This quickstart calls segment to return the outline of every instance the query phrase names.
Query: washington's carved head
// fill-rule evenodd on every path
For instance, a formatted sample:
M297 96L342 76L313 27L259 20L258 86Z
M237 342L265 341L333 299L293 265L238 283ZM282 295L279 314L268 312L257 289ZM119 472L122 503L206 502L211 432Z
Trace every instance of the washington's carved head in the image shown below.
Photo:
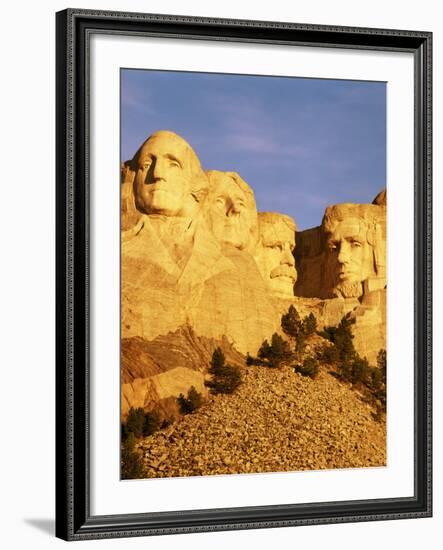
M294 296L293 288L297 278L293 253L295 246L295 237L296 225L292 218L282 214L270 212L261 212L258 214L259 224L259 240L255 254L255 258L260 271L272 294L282 296Z
M170 131L158 131L149 137L142 145L135 155L131 164L135 173L134 186L135 203L138 210L147 214L158 214L169 216L192 217L198 210L201 202L207 191L207 178L201 167L198 157L190 145L178 135Z
M206 211L208 225L218 242L224 245L230 245L242 250L249 248L254 245L257 237L257 213L254 195L252 190L249 186L236 172L222 172L213 170L207 172L210 188Z
M362 282L373 277L385 277L385 259L384 248L385 239L383 223L382 207L377 205L357 204L339 204L327 208L322 223L326 246L326 274L334 293L346 297L359 297L362 293Z

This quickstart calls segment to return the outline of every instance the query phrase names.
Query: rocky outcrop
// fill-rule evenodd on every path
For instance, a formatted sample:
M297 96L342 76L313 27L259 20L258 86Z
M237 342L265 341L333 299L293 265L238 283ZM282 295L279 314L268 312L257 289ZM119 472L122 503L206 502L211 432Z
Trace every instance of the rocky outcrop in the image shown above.
M352 326L352 330L354 337L353 343L355 348L362 357L366 357L371 365L377 365L377 358L378 354L381 349L386 349L386 289L380 289L367 292L364 296L362 302L352 311L351 316L354 322Z
M197 336L193 328L186 325L173 332L160 336L151 341L147 341L139 337L123 339L121 347L121 380L123 384L132 382L136 379L144 379L173 369L177 367L184 367L197 372L206 373L214 351L216 347L220 347L224 353L227 363L239 366L244 364L244 356L237 352L225 337L218 340Z
M388 205L387 204L387 191L388 190L384 189L378 193L374 199L372 203L373 204L384 206Z
M228 365L243 366L245 362L244 356L239 353L225 337L218 340L197 336L191 326L185 325L174 332L159 336L150 342L138 337L123 339L121 347L121 390L122 402L121 413L123 422L130 408L143 408L146 413L156 408L164 419L176 418L179 414L176 398L182 393L186 396L192 386L204 396L208 396L204 383L214 350L218 347L223 351Z
M147 412L156 409L170 414L175 415L177 407L176 398L181 394L186 396L190 388L193 387L206 398L208 393L204 384L205 378L202 373L183 367L177 367L166 372L141 379L135 379L131 382L122 384L121 392L122 396L121 407L121 412L122 420L125 419L130 408L142 408Z

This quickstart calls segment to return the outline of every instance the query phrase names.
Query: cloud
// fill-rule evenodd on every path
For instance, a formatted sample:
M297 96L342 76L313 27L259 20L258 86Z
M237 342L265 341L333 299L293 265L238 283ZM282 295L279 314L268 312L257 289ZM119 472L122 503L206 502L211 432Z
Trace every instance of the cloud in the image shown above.
M141 87L135 83L123 81L121 89L121 101L122 107L130 109L136 110L138 114L154 114L155 112L152 95L146 87Z
M294 157L309 156L309 149L297 142L295 134L288 136L287 127L286 132L282 131L282 126L278 124L278 120L270 116L269 111L265 103L256 98L252 98L238 94L234 95L220 95L214 94L209 99L217 115L222 132L221 138L226 149L236 151L270 156L273 159L280 159L285 156Z

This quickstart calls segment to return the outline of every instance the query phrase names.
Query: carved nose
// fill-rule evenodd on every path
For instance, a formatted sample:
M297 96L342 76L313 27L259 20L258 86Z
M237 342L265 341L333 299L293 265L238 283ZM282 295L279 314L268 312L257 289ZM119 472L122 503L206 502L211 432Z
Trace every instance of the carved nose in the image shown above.
M229 199L227 202L227 210L226 215L229 216L237 215L240 213L240 209L239 208L234 201L233 201Z
M349 246L345 243L341 243L339 253L337 258L339 263L341 264L345 264L349 262L350 258L350 250Z
M157 161L156 159L152 168L152 176L154 180L165 179L166 174L165 173L165 168L164 164L161 160L157 159Z
M284 249L284 253L281 264L285 264L291 266L295 266L295 261L291 250L289 246L290 245L286 245Z

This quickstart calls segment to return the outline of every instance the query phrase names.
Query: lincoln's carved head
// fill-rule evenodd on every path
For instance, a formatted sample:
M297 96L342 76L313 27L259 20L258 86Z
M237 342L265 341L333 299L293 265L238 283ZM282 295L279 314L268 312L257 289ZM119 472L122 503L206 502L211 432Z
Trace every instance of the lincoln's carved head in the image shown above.
M249 185L235 172L222 172L213 170L207 172L210 188L206 210L207 223L219 243L232 246L242 250L247 249L254 245L257 237L257 211L253 192Z
M296 225L292 218L282 214L271 212L261 212L258 214L259 224L259 239L255 254L255 258L260 271L265 281L273 294L279 296L294 296L293 288L297 278L293 253L295 246L295 237Z
M132 168L135 172L134 185L135 204L138 210L146 214L158 214L169 216L191 217L199 210L201 202L207 191L207 178L201 167L198 157L190 145L178 135L170 131L158 131L149 137L142 145L132 160Z
M346 297L359 297L362 293L362 283L367 279L385 276L385 212L385 208L377 205L359 204L339 204L327 208L322 223L326 247L326 276L333 290L334 294Z

